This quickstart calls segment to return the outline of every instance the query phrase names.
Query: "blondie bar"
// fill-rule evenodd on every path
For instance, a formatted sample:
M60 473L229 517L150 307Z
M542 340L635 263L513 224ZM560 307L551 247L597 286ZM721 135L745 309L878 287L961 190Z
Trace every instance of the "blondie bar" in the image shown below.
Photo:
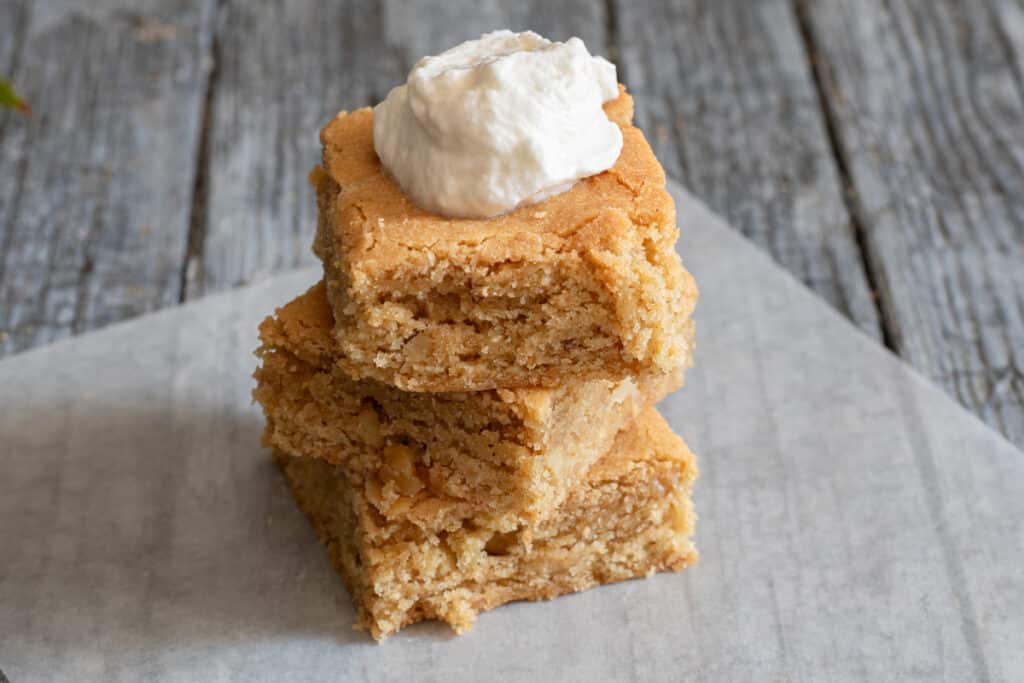
M372 109L340 113L322 130L323 166L310 173L318 198L318 228L313 249L322 260L344 367L354 377L375 379L409 391L456 391L529 386L554 386L579 379L620 378L645 372L669 372L681 366L690 352L685 326L699 293L673 248L677 237L674 202L665 189L665 174L641 132L632 125L633 104L622 88L619 97L605 104L606 115L623 131L623 149L612 169L579 181L572 189L538 203L489 219L453 219L424 211L409 200L379 162L374 150Z
M337 364L337 344L331 332L333 321L322 283L277 311L260 325L262 366L256 370L257 387L253 394L267 415L264 443L291 455L317 457L343 466L368 484L368 494L388 519L401 516L430 531L446 529L470 513L495 529L510 531L522 526L532 527L555 510L586 470L608 450L617 432L644 409L681 385L682 368L664 375L567 383L561 387L430 394L406 392L374 380L352 380ZM692 348L692 323L684 326L687 346Z
M517 533L505 533L475 519L466 518L447 531L432 533L404 519L390 519L381 514L369 485L353 482L343 469L316 458L294 457L274 452L299 505L309 518L353 597L358 613L357 624L378 640L415 621L443 619L459 633L468 629L479 612L515 600L541 600L599 585L668 570L678 570L694 563L698 557L690 538L696 521L689 495L697 472L694 456L653 409L648 409L618 435L610 451L588 472L584 481L574 489L556 514L537 529L529 549ZM443 517L449 502L439 499L433 503Z

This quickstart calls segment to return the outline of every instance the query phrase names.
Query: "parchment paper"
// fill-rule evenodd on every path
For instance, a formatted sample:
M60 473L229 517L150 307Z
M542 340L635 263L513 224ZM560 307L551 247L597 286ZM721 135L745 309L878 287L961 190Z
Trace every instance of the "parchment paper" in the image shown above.
M0 361L0 668L12 682L66 680L292 681L297 680L729 680L1024 680L1024 455L851 326L677 187L682 253L704 293L698 309L698 359L684 389L661 404L663 413L699 454L702 472L697 491L701 564L688 571L605 587L544 603L511 605L483 614L471 634L457 638L436 623L411 627L379 646L349 626L354 618L348 595L258 442L262 417L249 400L257 321L318 278L314 269L296 273Z

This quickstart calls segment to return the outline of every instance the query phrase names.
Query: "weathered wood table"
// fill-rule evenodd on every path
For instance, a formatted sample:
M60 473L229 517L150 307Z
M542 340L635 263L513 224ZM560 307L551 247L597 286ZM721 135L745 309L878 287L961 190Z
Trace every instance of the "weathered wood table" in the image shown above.
M246 2L242 0L106 0L100 1L0 0L0 74L13 80L36 111L32 117L0 112L0 354L9 354L308 263L315 208L305 175L318 158L317 128L336 110L373 104L400 82L415 59L497 27L531 28L553 38L582 37L594 53L611 56L637 100L637 118L667 169L872 337L884 343L1018 445L1024 445L1024 4L1019 0L770 0L544 1Z

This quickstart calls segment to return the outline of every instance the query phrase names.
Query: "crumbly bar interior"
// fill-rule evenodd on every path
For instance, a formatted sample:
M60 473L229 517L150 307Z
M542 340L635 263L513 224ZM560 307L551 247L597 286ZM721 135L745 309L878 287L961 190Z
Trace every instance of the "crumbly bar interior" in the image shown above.
M264 443L291 455L317 457L339 464L380 489L379 497L391 503L381 511L387 517L410 516L435 529L446 529L453 521L442 516L429 518L436 497L452 499L451 513L462 516L468 508L491 526L507 531L522 525L532 526L556 508L593 463L608 450L617 432L641 411L681 385L682 370L662 376L569 383L556 389L498 390L433 394L405 392L372 380L354 381L333 363L330 310L320 284L267 319L261 327L261 367L257 369L254 396L267 414ZM464 510L453 505L462 501Z
M427 531L408 519L389 519L382 514L371 486L351 479L344 469L320 459L296 457L274 452L297 501L310 520L353 597L358 612L357 625L379 640L414 622L431 619L444 620L458 632L468 630L479 612L516 600L541 600L599 585L668 570L679 570L696 562L697 554L691 541L695 520L690 494L697 471L694 456L653 409L648 409L618 435L611 450L589 471L585 481L575 488L556 514L538 527L527 542L522 533L500 531L467 516L457 528L442 532ZM438 511L451 503L438 499Z
M314 250L322 260L346 371L353 376L374 378L409 391L479 390L500 387L555 386L565 381L672 371L690 354L683 329L697 299L697 289L673 248L678 234L671 197L666 193L664 173L639 130L632 126L632 102L625 93L605 108L623 131L624 150L612 170L582 180L568 192L486 221L447 218L424 212L407 200L377 161L372 146L372 113L369 109L341 114L323 130L324 167L311 175L317 190L319 217Z

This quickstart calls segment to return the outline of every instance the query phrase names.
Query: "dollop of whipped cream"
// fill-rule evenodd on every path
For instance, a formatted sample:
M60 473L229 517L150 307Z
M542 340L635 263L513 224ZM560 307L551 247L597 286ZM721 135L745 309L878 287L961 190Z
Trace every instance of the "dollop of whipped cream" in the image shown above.
M591 55L579 37L554 43L533 32L515 33L502 29L420 60L408 75L406 84L394 88L374 109L374 144L379 158L406 193L421 207L437 213L460 217L491 217L566 191L579 179L607 170L618 159L622 146L621 130L603 113L602 104L618 96L616 67L607 60Z

